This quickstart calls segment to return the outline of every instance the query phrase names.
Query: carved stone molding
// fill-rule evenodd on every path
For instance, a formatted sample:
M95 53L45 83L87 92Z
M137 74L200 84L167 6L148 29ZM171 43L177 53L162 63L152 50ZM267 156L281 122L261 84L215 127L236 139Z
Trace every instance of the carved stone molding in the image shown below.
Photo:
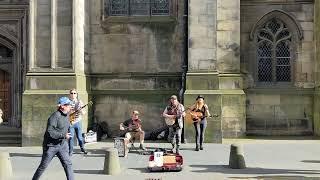
M1 24L0 22L0 28L6 31L15 37L18 37L18 32L17 25L15 24Z

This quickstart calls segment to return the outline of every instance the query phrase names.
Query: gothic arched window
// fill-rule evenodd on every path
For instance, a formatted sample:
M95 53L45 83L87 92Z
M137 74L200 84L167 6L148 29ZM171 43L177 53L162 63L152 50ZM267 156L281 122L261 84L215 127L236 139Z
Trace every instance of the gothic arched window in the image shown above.
M110 16L169 16L172 4L171 0L104 0L105 4L105 13Z
M263 83L279 83L292 82L293 73L292 70L293 69L292 42L293 41L292 34L285 23L281 20L277 18L273 18L266 22L261 28L256 31L256 39L257 47L256 51L257 59L257 64L256 68L257 74L257 81Z

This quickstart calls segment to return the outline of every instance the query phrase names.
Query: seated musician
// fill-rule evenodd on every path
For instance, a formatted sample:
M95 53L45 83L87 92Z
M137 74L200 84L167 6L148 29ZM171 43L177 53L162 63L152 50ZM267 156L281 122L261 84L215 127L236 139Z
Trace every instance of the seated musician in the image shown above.
M125 134L125 140L127 145L133 138L138 139L139 139L140 143L140 149L145 150L144 144L143 146L145 133L142 129L141 122L141 121L139 118L139 112L136 110L135 109L132 113L131 118L127 120L120 124L120 130L124 131L125 130L129 131Z

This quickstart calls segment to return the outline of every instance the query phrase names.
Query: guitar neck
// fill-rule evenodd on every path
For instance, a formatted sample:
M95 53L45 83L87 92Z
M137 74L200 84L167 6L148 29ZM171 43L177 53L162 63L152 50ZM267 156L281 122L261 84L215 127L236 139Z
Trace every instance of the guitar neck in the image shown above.
M83 106L78 109L74 112L69 115L71 115L75 114L87 106L89 104L87 104Z

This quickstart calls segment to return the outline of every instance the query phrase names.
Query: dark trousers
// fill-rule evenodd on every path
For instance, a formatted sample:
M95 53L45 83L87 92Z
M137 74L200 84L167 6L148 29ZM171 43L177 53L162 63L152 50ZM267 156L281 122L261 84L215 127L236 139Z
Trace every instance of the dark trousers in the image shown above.
M72 137L69 140L69 152L71 156L73 152L74 142L75 135L76 135L80 148L84 148L84 144L82 134L82 130L81 121L79 122L77 122L71 126L70 127L70 132Z
M196 146L199 147L199 144L201 147L204 141L205 130L207 126L207 121L208 120L204 119L199 122L192 123L194 124L194 126L196 134L195 138L196 142Z
M74 176L72 167L72 163L69 154L68 143L65 141L61 142L63 143L57 145L45 147L43 147L43 152L41 162L34 175L32 179L33 180L38 180L48 166L51 161L56 154L58 157L64 169L67 179L68 180L74 180Z
M180 146L181 142L181 135L182 131L181 128L172 126L169 126L169 130L168 141L173 145L175 145Z

